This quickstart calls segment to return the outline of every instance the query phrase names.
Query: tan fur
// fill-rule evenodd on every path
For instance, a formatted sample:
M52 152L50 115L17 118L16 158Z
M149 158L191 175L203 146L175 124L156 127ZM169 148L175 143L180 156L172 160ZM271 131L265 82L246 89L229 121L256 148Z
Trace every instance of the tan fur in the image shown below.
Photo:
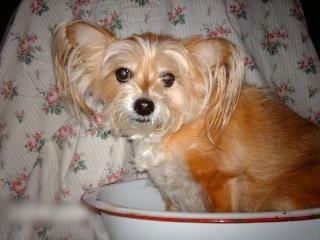
M272 98L266 91L243 85L244 68L242 55L232 43L222 38L209 39L199 36L193 36L181 40L168 36L149 33L135 35L125 39L118 39L111 33L99 26L83 21L76 21L60 25L54 33L53 50L58 83L66 99L73 101L77 109L88 112L94 111L86 99L89 94L104 105L105 118L111 126L115 135L125 135L132 139L135 152L135 163L138 170L142 171L146 170L161 192L170 209L198 212L205 211L228 212L287 210L316 207L320 207L320 130ZM136 107L138 99L148 99L155 107L146 114L140 114ZM116 73L119 68L130 69L130 78L122 82L116 79ZM167 87L162 77L168 73L173 74L175 82Z
M244 88L234 113L217 144L213 146L206 136L206 128L204 122L206 114L200 119L185 125L177 132L167 137L166 151L185 151L185 155L191 171L197 181L200 181L206 193L210 196L214 211L225 212L234 211L238 212L280 210L287 210L316 207L320 207L320 159L320 134L319 129L295 114L291 110L275 101L264 92L251 88ZM187 148L186 140L192 147Z

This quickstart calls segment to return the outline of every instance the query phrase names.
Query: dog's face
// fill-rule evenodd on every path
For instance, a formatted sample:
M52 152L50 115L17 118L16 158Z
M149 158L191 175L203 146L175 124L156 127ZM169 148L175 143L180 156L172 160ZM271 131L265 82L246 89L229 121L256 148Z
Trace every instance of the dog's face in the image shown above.
M218 125L225 121L234 106L242 85L242 67L237 62L237 53L230 42L222 39L209 40L201 37L193 37L184 40L180 40L167 36L148 33L134 36L125 39L117 40L114 35L101 27L81 21L62 25L56 30L53 43L54 57L59 85L66 96L71 97L79 109L92 111L84 99L89 95L93 96L95 100L102 103L105 108L106 117L113 129L121 133L132 137L143 136L151 134L164 134L179 129L181 125L197 117L209 109L216 109L212 112L213 118L209 120L209 124Z
M132 135L140 134L144 135L153 132L164 132L176 130L183 122L188 121L203 108L207 92L210 87L209 82L204 81L204 76L200 77L196 76L192 67L192 60L183 46L176 40L165 37L146 34L139 36L135 36L128 39L115 41L108 44L104 58L95 71L98 76L90 85L90 91L94 92L95 97L102 101L106 107L106 114L112 126L118 130L125 134Z

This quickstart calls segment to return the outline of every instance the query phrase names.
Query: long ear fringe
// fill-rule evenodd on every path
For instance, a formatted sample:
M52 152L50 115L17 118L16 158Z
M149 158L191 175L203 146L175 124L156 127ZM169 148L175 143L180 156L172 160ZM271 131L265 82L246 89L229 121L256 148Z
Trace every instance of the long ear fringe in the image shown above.
M88 87L90 83L90 79L86 79L86 75L88 70L85 66L80 67L78 66L83 65L83 61L80 57L80 52L70 41L67 35L68 28L76 22L71 23L65 23L58 26L55 31L53 36L52 47L53 59L55 66L55 71L57 80L57 84L64 99L67 107L73 106L70 109L71 113L74 113L79 119L80 115L80 111L88 113L92 113L94 111L85 103L85 92Z
M213 89L211 101L209 104L209 109L207 114L206 123L207 134L210 141L214 144L218 143L219 138L227 125L235 109L241 92L242 86L244 79L244 66L243 59L239 51L234 47L232 43L229 43L227 46L229 47L228 51L230 55L227 62L221 65L218 63L212 77L213 85Z

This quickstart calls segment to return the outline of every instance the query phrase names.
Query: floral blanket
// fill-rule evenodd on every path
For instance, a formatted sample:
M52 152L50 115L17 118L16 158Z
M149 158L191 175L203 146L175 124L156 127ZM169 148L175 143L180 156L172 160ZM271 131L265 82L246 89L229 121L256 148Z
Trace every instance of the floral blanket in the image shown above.
M178 37L200 34L209 37L225 37L239 45L245 53L246 78L249 83L272 88L278 99L302 116L317 124L320 124L320 78L319 59L309 36L300 2L296 0L273 1L269 0L223 0L219 1L167 0L23 0L17 10L1 46L0 65L0 200L4 202L25 201L41 201L53 203L78 203L82 193L94 187L138 177L129 162L129 150L126 139L114 139L105 125L101 113L97 112L94 116L77 119L62 101L55 80L51 55L51 42L52 32L57 24L75 19L85 19L98 23L114 32L120 37L125 37L133 33L151 32L171 34ZM50 224L41 221L21 224L13 224L0 215L0 239L108 239L98 216L93 214L82 222L68 225Z

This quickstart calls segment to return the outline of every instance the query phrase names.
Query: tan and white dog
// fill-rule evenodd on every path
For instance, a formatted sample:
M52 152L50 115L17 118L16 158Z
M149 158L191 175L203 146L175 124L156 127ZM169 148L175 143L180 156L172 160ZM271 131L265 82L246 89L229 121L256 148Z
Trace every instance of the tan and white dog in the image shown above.
M115 135L127 136L132 140L135 152L135 165L139 171L148 171L151 178L158 187L171 210L200 212L204 211L231 212L286 210L320 207L320 130L275 100L264 90L243 85L244 71L243 58L235 46L230 42L222 38L209 39L199 36L182 39L148 33L129 37L124 39L116 39L114 34L97 25L83 21L75 21L59 25L54 34L53 51L58 83L65 97L71 99L79 109L89 114L93 111L85 101L85 96L90 95L103 104L106 119L111 126Z

